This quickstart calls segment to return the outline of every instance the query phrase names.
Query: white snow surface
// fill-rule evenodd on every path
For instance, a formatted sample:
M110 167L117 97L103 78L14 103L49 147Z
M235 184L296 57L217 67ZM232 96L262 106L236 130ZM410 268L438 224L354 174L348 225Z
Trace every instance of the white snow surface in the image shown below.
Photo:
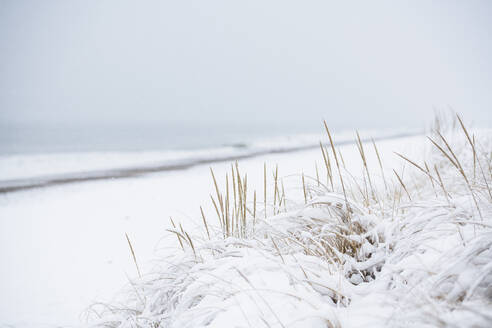
M269 196L266 220L260 201L255 225L248 223L246 236L223 239L208 195L215 193L207 166L197 166L188 170L153 174L137 178L79 183L0 195L0 255L2 266L0 284L0 327L79 327L83 326L138 327L430 327L438 326L485 327L491 324L492 274L492 211L485 184L490 184L490 132L477 135L487 179L480 179L480 171L473 167L473 154L462 135L454 131L449 138L468 175L474 176L471 185L481 210L480 216L467 186L446 158L435 151L422 135L379 141L378 147L384 166L385 184L371 143L363 143L377 199L362 197L371 193L363 172L359 152L354 144L337 147L343 155L342 173L348 192L346 204L337 175L333 176L335 187L329 186L321 152L317 150L259 156L239 161L240 171L248 173L248 190L258 189L258 200L263 200L263 163L267 163ZM286 200L284 209L272 207L272 172L276 163L285 186ZM170 229L169 215L192 235L195 251L186 245L183 253ZM438 185L435 171L433 180L396 155L394 150L421 164L425 160L432 169L435 164L441 175L445 191ZM230 163L216 163L212 166L221 186L224 182L224 174L230 171ZM124 234L129 234L143 276L139 279ZM206 235L200 214L199 204L210 222L211 240ZM308 202L304 204L300 172L306 175ZM393 167L405 182L411 201L396 178ZM316 183L315 161L319 170L318 174L326 188ZM352 212L349 224L345 216L348 207ZM347 245L355 245L355 251L347 252ZM333 172L337 172L332 155Z
M476 153L462 134L459 138L457 131L447 132L446 139L436 140L438 147L430 149L422 143L423 157L410 156L422 169L405 160L405 167L399 167L395 174L384 179L370 173L371 178L350 180L346 165L341 169L344 185L332 187L328 178L324 187L316 181L309 183L304 201L271 208L266 218L253 217L242 232L223 238L224 230L212 231L212 238L194 228L184 254L163 256L157 267L141 278L133 280L131 286L121 299L109 305L94 307L93 325L97 326L126 327L380 327L490 327L492 323L492 245L491 134L487 133L476 135ZM434 174L424 168L426 163L436 170ZM357 161L355 157L345 157L344 162Z

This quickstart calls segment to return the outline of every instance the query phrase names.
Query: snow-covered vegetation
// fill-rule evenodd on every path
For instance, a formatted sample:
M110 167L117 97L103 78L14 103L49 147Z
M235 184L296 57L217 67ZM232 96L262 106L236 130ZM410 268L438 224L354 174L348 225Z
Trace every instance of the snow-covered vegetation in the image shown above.
M314 177L302 176L299 200L287 198L277 169L264 171L264 184L255 191L248 186L247 178L235 164L224 182L212 173L215 191L212 202L216 218L202 212L203 229L188 230L173 220L170 233L175 235L179 250L161 260L153 271L132 280L127 289L114 304L96 304L88 310L90 326L111 327L435 327L491 327L492 323L492 142L490 131L467 130L459 117L452 120L437 119L425 144L425 156L412 159L402 152L399 166L388 168L375 143L357 141L361 171L349 172L344 159L331 141L319 149L325 162Z

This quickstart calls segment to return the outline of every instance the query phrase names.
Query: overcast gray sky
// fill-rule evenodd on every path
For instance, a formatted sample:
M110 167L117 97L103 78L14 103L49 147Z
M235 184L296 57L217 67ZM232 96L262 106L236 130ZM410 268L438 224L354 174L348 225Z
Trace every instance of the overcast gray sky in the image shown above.
M319 120L324 117L335 127L366 127L416 125L436 107L450 106L481 125L492 123L492 1L256 1L38 1L2 0L0 4L0 117L1 123L52 124L122 124L225 124L232 122L251 124L319 125Z

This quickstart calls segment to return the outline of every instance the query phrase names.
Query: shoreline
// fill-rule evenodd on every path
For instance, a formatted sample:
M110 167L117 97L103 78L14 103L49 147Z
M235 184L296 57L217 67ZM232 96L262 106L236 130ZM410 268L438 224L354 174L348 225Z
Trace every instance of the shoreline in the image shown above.
M186 170L196 166L215 163L241 160L271 154L291 153L318 148L319 144L288 148L289 149L277 149L261 150L249 153L208 159L199 159L192 161L179 164L171 163L157 163L153 165L129 167L125 168L101 170L53 175L42 176L34 178L27 178L7 180L0 181L0 194L16 192L33 189L45 188L58 185L112 179L119 179L139 177L143 175L161 172ZM402 133L398 134L373 138L363 138L362 141L365 142L372 140L377 141L400 138L418 135L420 133ZM339 146L356 143L354 140L347 141L334 142L335 146Z

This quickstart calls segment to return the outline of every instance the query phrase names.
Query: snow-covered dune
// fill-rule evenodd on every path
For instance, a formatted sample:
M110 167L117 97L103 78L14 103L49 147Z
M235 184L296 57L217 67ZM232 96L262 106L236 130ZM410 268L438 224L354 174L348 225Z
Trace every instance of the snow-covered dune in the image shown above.
M0 284L0 324L17 327L76 326L84 316L79 317L90 304L101 301L111 303L113 295L137 275L125 236L127 232L136 253L141 272L150 272L156 264L155 260L158 255L183 254L176 249L176 238L165 230L171 228L169 215L189 229L202 226L199 205L203 205L206 216L212 219L214 211L210 204L209 194L214 192L208 165L199 165L186 170L161 172L134 178L94 181L0 194L0 258L2 265ZM316 176L315 161L322 175L323 158L318 148L299 152L268 154L238 161L241 171L248 172L249 186L263 186L263 164L267 165L269 182L268 191L270 196L271 186L271 172L277 163L289 199L296 200L302 199L302 189L298 189L301 179L300 172L304 171L306 178ZM414 154L421 153L422 136L383 140L378 143L384 162L391 166L399 161L391 150L405 151ZM360 163L355 146L347 144L339 147L348 168L355 170ZM211 164L218 178L221 182L225 173L230 171L230 162L219 162ZM362 133L361 138L370 138L374 135ZM323 136L322 141L327 143L327 137ZM258 200L261 193L258 187Z
M0 257L5 266L1 273L0 324L18 327L88 326L100 325L114 327L196 327L200 326L223 327L237 326L254 327L433 327L437 326L484 327L490 324L491 244L492 221L490 159L492 140L490 131L474 131L475 153L462 130L454 130L444 134L449 147L435 134L431 136L441 150L423 136L384 139L377 142L377 154L371 142L340 144L336 148L336 160L327 138L323 137L329 169L320 149L311 149L290 153L272 153L240 160L238 166L243 185L233 202L231 162L217 162L212 165L220 194L219 198L211 179L208 165L198 165L186 170L161 172L134 178L94 181L0 194ZM224 229L225 217L236 217L234 213L244 213L244 225L240 214ZM137 271L125 234L129 237L141 276ZM263 199L265 166L267 201ZM231 193L226 198L226 173ZM208 225L204 228L200 205ZM239 195L247 184L246 198ZM218 209L209 201L212 193ZM367 170L361 158L360 149L364 154ZM361 134L362 140L372 135Z
M340 153L334 148L326 148L326 170L307 183L302 175L302 194L296 199L287 198L274 170L273 198L266 201L268 205L252 201L246 190L247 178L234 169L229 177L233 182L229 192L228 184L217 188L214 200L217 216L213 221L205 218L201 229L173 224L172 232L182 248L164 257L152 271L132 281L130 288L111 304L94 305L93 325L104 327L129 327L133 325L145 327L381 327L490 327L492 323L492 189L491 161L492 137L491 132L472 134L465 130L434 132L427 143L420 141L422 156L413 156L407 147L397 149L401 162L389 172L372 159L376 151L368 144L358 143L359 159L345 147ZM389 148L383 143L383 157L387 158ZM361 170L349 171L356 161Z

